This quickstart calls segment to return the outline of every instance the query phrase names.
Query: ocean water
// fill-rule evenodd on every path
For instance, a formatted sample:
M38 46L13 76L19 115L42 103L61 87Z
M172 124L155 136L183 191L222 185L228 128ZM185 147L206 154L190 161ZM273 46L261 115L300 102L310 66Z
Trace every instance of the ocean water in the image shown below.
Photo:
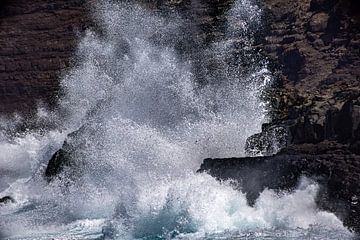
M296 191L279 193L268 190L263 191L254 206L249 206L243 193L234 189L231 182L219 182L205 173L199 174L195 173L204 158L244 156L244 147L247 137L261 130L261 125L266 119L266 103L260 98L264 89L273 79L266 66L266 62L251 51L250 47L253 40L252 30L261 25L261 10L249 0L237 0L227 14L226 30L222 39L200 48L203 58L199 65L188 55L180 55L176 48L177 42L193 36L186 31L194 31L186 27L189 20L175 13L165 16L136 4L100 2L94 10L94 17L103 29L102 35L89 30L80 40L76 55L77 65L63 76L61 81L62 91L57 109L52 111L40 108L34 121L44 127L18 132L15 126L23 121L20 117L0 120L0 197L9 195L16 199L14 203L0 205L0 239L211 239L352 239L352 235L334 214L317 210L315 200L319 186L308 179L302 178ZM65 140L76 149L72 155L73 167L66 168L59 176L49 183L43 177L48 160L62 145ZM198 81L197 69L202 67L203 81ZM78 131L77 136L67 138L68 133ZM239 58L232 56L237 52L245 57ZM216 67L209 68L209 63Z

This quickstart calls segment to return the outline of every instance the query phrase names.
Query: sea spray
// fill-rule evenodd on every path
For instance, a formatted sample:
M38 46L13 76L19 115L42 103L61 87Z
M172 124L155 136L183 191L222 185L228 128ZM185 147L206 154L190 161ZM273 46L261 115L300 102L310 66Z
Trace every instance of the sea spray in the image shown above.
M164 17L136 4L100 2L95 12L103 31L101 35L88 31L79 44L77 55L79 62L64 78L61 83L63 94L59 101L59 107L48 119L57 123L57 128L39 133L35 130L11 140L5 138L0 145L8 154L2 156L0 167L20 172L16 178L6 179L8 186L0 195L13 195L17 202L1 207L0 225L3 236L12 239L46 239L50 238L73 239L172 239L192 239L208 237L234 236L251 233L275 236L280 228L281 234L296 234L300 238L310 233L332 239L351 237L334 215L316 209L315 200L318 185L304 179L296 192L279 194L265 189L253 207L248 206L244 193L235 190L230 182L221 183L206 174L195 174L204 158L243 156L246 138L259 130L265 118L265 105L260 99L260 94L272 78L263 61L257 62L250 48L252 27L260 23L260 10L249 1L238 0L228 14L227 29L222 40L207 45L203 48L205 81L197 79L191 56L180 56L175 45L185 29L181 17L176 15ZM47 161L55 150L60 148L67 134L77 132L73 142L67 137L68 143L76 147L72 155L73 167L67 167L49 183L43 177ZM207 64L210 60L217 63L217 69L211 69ZM238 51L248 56L244 58L233 57ZM324 235L323 229L327 229L333 234ZM26 163L25 167L19 167L21 163ZM250 65L243 60L252 61Z

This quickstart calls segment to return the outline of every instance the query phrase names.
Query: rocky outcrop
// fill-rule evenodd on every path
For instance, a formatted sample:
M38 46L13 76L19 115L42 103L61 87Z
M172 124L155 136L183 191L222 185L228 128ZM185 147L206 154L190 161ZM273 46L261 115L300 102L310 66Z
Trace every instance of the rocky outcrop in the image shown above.
M317 115L309 115L306 111L293 120L290 116L287 119L277 122L277 119L268 124L264 124L262 132L250 137L247 141L246 150L249 155L257 155L261 154L268 155L277 152L281 147L295 145L308 144L306 143L320 144L325 141L342 144L347 144L350 151L355 154L359 154L360 130L360 95L353 97L349 96L340 107L331 106L323 112L318 113L324 115L321 120ZM307 111L317 111L313 106L309 106ZM297 107L289 104L288 108L295 108Z
M264 188L292 191L301 176L307 176L321 183L322 188L317 201L319 207L333 212L343 220L346 226L360 233L360 207L359 203L360 161L360 81L360 3L355 0L307 0L303 1L265 0L263 6L270 21L263 39L257 46L268 58L277 80L267 94L271 104L270 109L271 121L263 125L262 132L252 136L247 140L246 153L253 158L211 159L205 160L199 171L206 171L220 179L237 179L240 187L246 193L251 204ZM255 157L253 156L265 155L265 157Z
M81 159L82 156L81 151L82 147L86 144L86 139L91 135L95 135L91 128L86 128L86 125L84 125L77 130L67 135L67 136L61 148L53 154L48 163L44 173L44 176L47 181L50 182L57 178L63 179L65 184L69 183L76 178L82 167L80 163L75 160L77 159ZM63 171L66 169L68 171Z
M64 143L64 144L61 149L55 152L49 161L46 168L45 172L45 176L46 178L49 182L63 171L65 167L71 167L71 151L68 150L69 147L67 143Z
M12 197L8 196L7 196L0 198L0 204L6 204L15 202L15 201Z
M301 177L306 176L320 183L321 188L317 198L317 204L319 208L335 213L344 223L348 227L356 232L360 232L360 205L359 201L360 195L360 189L358 186L360 179L360 156L350 153L346 147L342 146L332 146L331 151L326 145L319 151L319 146L310 144L305 151L302 149L285 149L274 156L262 157L234 158L226 159L205 159L199 171L206 171L211 175L221 180L226 180L228 179L237 180L239 189L247 194L248 202L252 205L256 199L265 188L272 189L278 191L291 191L295 189Z

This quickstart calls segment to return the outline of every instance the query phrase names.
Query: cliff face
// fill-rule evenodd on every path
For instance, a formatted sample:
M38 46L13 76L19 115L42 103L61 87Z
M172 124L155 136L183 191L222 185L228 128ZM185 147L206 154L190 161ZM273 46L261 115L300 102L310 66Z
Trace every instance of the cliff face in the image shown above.
M73 65L71 60L74 54L80 36L86 29L93 26L91 12L96 2L91 0L36 0L32 1L24 0L9 0L0 2L0 113L10 113L14 112L27 113L35 110L38 103L42 102L46 105L51 105L56 102L56 95L59 89L59 81L61 74L66 72L66 69ZM203 56L199 56L196 52L201 52L200 46L213 40L221 34L221 27L224 20L224 13L234 0L218 1L192 1L186 0L182 1L160 0L139 0L138 2L150 8L158 9L164 13L175 10L185 15L190 19L186 24L191 25L188 29L194 29L194 33L187 31L187 35L179 48L180 52L189 55L195 62L204 60Z
M319 196L318 206L322 208L336 213L348 227L360 233L360 208L358 201L360 194L360 159L360 2L353 0L307 0L303 1L265 0L264 5L269 21L268 29L263 40L258 46L269 59L277 78L274 88L269 90L272 120L263 126L262 132L250 137L247 142L247 151L249 155L270 155L265 157L234 159L221 159L205 160L200 171L207 171L214 176L221 179L233 178L242 183L242 189L252 196L265 188L284 190L294 189L299 178L304 175L321 182L324 189ZM248 172L255 172L258 174L245 174ZM274 146L274 138L278 141Z
M286 132L286 139L282 142L283 146L289 144L319 143L325 140L332 141L342 144L351 144L355 153L359 153L360 93L360 23L360 5L358 1L352 0L312 0L300 1L266 0L265 5L272 20L263 44L259 46L271 60L278 71L278 86L272 94L272 122L264 126L263 133L251 138L249 144L249 152L261 152L266 153L269 148L266 144L261 146L250 143L273 135L272 132L281 128Z
M355 0L307 0L303 1L265 0L259 2L264 5L270 25L264 41L258 45L270 59L278 72L280 88L276 89L272 104L273 122L264 128L283 125L290 126L288 143L320 142L325 139L334 140L355 139L357 134L359 103L359 85L360 71L359 67L360 55L359 2ZM29 1L21 0L12 1L2 1L0 11L0 102L0 112L24 111L34 108L37 101L51 102L58 89L58 80L62 70L68 67L80 33L91 24L89 8L93 1L75 0L68 1L58 0L54 1L42 0ZM210 41L220 35L224 12L233 1L169 1L143 0L142 2L153 8L166 9L175 8L192 15L191 23L197 26L197 31L193 36L198 42ZM351 126L342 127L338 122L344 122L338 115L345 103L348 102L342 112L351 111L344 121L351 122Z
M9 0L0 2L0 113L18 111L23 112L27 112L36 108L37 101L41 100L45 103L53 103L57 91L59 87L58 79L62 70L68 67L76 46L78 35L90 24L89 14L86 1L78 0L61 1L35 0L31 1L25 0Z

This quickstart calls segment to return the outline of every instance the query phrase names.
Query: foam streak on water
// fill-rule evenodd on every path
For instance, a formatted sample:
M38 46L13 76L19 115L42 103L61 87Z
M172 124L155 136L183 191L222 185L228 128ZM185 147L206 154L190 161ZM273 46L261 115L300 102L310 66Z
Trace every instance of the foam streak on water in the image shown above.
M314 200L319 186L304 178L295 192L278 194L266 189L253 207L248 206L244 193L234 190L230 182L220 183L208 175L195 173L204 158L243 156L245 140L250 135L259 131L265 119L265 106L259 96L271 77L264 64L255 61L248 49L251 43L251 29L259 24L260 10L248 0L237 0L228 14L227 30L222 40L203 48L203 61L205 81L199 82L196 77L193 60L186 54L180 57L175 47L178 39L184 39L184 22L179 16L161 17L137 5L100 2L95 14L104 30L101 35L89 31L80 42L77 54L79 61L77 67L71 70L62 81L63 95L59 101L59 109L49 114L39 111L39 116L57 124L56 129L42 132L32 131L10 139L5 134L1 135L0 170L4 171L0 196L11 195L16 199L16 203L0 207L0 236L12 239L251 239L328 239L351 238L350 234L333 214L317 210ZM67 139L69 144L76 147L72 157L76 167L66 169L59 177L49 184L43 178L44 169L52 153L59 149L67 134L81 128L75 137ZM253 62L244 72L242 59L228 57L237 50L248 54L246 59ZM216 63L217 68L211 71L206 64L212 61ZM235 49L240 41L244 49Z

